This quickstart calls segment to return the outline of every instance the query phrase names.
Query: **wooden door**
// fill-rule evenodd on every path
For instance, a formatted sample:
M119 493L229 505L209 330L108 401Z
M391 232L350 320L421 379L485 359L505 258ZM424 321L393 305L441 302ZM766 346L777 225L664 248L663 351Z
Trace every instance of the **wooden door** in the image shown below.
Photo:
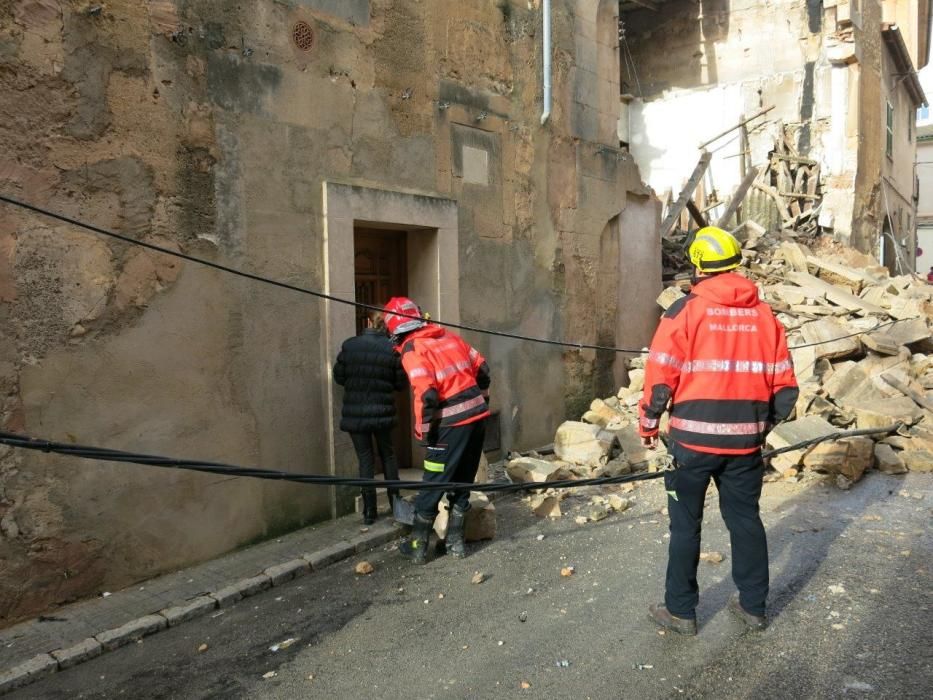
M392 296L408 296L407 269L407 232L401 231L355 228L354 233L354 252L356 301L382 307ZM397 393L396 406L398 418L393 441L400 468L410 468L412 463L411 438L411 403L409 390ZM366 326L368 309L356 307L356 330L359 334Z

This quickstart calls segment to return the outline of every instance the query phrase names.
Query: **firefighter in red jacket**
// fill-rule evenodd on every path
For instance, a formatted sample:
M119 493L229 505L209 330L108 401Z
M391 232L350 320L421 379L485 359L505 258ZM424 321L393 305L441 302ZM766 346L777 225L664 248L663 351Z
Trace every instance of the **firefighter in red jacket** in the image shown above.
M490 415L488 410L490 377L488 366L481 354L456 334L425 320L416 304L406 297L393 297L385 307L385 320L389 333L394 339L412 389L414 434L426 446L423 481L473 483L482 453L485 433L484 419ZM443 493L439 491L420 491L415 500L415 516L412 533L400 544L400 552L420 565L426 562L428 541ZM447 552L457 558L465 556L464 526L466 513L470 506L468 490L447 493L450 508L446 544Z
M758 510L764 469L760 448L773 425L790 416L799 393L783 329L768 305L759 300L757 285L733 271L742 263L741 247L732 235L716 227L700 228L688 248L689 258L696 271L691 293L672 304L660 321L646 361L644 395L639 404L640 433L646 446L656 447L661 416L669 408L669 449L676 468L665 474L670 522L670 539L664 603L650 606L651 617L660 625L683 634L696 635L697 571L705 494L711 477L719 490L720 510L730 533L733 563L732 574L739 593L730 600L730 608L753 630L766 627L765 607L769 584L767 541Z

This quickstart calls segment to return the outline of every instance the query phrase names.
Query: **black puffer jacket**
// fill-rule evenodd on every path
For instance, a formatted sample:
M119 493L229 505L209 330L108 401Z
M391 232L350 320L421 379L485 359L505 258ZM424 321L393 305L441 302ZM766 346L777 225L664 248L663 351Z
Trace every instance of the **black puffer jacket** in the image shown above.
M382 331L367 328L362 335L345 340L333 369L333 376L336 383L345 387L340 427L341 431L365 433L390 428L395 425L396 417L394 392L404 389L407 385L407 378L401 364L401 359L388 338Z

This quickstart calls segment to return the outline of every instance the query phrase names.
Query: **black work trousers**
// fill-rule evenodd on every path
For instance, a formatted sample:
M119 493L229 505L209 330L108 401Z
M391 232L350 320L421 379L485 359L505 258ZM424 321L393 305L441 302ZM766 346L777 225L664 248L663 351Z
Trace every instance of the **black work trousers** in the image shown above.
M730 533L732 556L732 576L739 593L742 607L751 614L763 616L769 586L768 555L765 531L759 515L759 499L761 494L764 465L759 451L749 455L724 455L695 452L675 443L670 447L676 469L665 474L670 520L670 537L665 602L667 609L674 615L684 618L695 618L695 609L699 597L696 577L701 545L701 529L706 491L711 477L719 490L720 511Z
M482 453L485 434L485 420L479 420L466 425L440 428L436 444L426 446L423 481L428 482L451 482L474 483ZM443 491L420 491L415 500L415 511L423 519L432 519L436 516L439 504L444 495ZM469 490L446 493L451 508L456 506L462 510L469 509Z
M373 447L374 439L383 468L384 475L386 480L398 480L399 476L398 464L394 453L391 427L382 430L365 433L350 432L350 436L358 458L360 477L372 479L375 474L375 455ZM365 499L368 493L375 495L375 489L363 488L362 493Z

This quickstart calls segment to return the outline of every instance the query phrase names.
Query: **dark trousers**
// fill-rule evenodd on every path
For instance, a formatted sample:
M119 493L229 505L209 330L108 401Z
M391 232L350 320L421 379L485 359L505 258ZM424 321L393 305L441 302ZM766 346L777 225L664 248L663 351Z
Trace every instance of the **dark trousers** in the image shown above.
M384 475L387 480L398 480L399 476L398 466L392 443L392 429L389 428L369 433L359 433L351 432L350 436L358 458L360 475L361 478L373 478L375 474L375 458L373 446L374 439L383 467ZM363 488L362 493L365 499L368 494L372 494L371 498L375 496L375 489Z
M759 505L764 467L760 452L749 455L718 455L692 451L674 443L670 449L677 469L665 474L665 487L669 495L670 536L665 603L668 610L677 617L694 618L698 600L697 569L699 560L704 501L710 478L714 480L719 492L720 511L730 533L732 556L732 577L739 592L742 607L751 614L764 616L769 584L768 559L766 536L759 514Z
M440 428L436 445L426 447L423 482L454 482L473 483L476 475L481 457L485 434L485 420L481 420L462 426ZM421 491L415 499L415 511L423 519L432 519L436 516L439 503L445 493L441 491ZM451 508L456 506L463 510L469 508L469 490L446 493Z

